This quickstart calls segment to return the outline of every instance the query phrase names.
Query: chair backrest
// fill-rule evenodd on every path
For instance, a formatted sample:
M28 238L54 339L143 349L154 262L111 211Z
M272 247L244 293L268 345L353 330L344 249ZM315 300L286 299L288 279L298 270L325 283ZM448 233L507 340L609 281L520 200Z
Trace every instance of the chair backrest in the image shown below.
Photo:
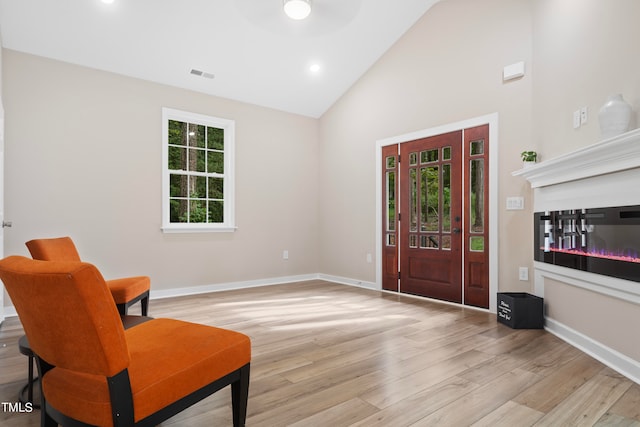
M79 262L81 259L73 241L70 237L58 237L60 238L36 239L26 242L26 245L33 259L37 260L52 261L74 261Z
M51 365L71 370L110 377L128 367L130 359L122 324L111 294L100 272L92 264L77 262L56 262L32 260L22 256L12 256L0 260L0 276L15 307L33 351Z

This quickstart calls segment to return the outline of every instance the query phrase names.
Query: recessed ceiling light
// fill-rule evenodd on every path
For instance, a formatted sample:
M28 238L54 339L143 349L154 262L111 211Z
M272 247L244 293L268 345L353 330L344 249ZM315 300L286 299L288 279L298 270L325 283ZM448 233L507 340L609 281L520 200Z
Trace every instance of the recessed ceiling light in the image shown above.
M107 4L111 4L115 1L113 0L101 0L103 3Z
M284 10L287 16L292 19L297 20L301 20L307 18L311 11L311 7L310 0L284 0Z
M313 73L318 73L321 69L321 68L320 64L316 63L312 63L314 64L310 65L309 70Z

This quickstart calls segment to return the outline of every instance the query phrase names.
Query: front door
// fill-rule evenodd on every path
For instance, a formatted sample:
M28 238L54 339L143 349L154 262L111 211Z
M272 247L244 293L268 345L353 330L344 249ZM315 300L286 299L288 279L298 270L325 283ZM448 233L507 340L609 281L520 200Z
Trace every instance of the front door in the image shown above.
M462 130L400 144L401 167L400 186L401 203L400 250L400 291L458 303L462 303L462 261L461 230L462 226L461 161L461 146Z
M489 308L489 235L488 222L489 214L488 173L489 125L476 127L382 147L383 172L382 289L396 291L485 308Z

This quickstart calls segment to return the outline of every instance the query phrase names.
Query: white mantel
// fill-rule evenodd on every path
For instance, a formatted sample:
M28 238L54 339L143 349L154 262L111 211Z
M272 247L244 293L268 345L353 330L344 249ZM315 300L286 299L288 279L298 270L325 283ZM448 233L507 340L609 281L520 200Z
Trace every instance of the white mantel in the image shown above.
M553 185L636 168L640 168L640 128L620 135L583 148L555 158L535 164L529 167L513 172L512 176L522 176L530 182L532 188L536 188Z
M633 205L640 205L640 128L514 172L512 176L521 176L528 180L534 190L534 212L546 211ZM544 296L544 276L586 289L640 305L640 283L580 271L535 261L535 293L540 296Z

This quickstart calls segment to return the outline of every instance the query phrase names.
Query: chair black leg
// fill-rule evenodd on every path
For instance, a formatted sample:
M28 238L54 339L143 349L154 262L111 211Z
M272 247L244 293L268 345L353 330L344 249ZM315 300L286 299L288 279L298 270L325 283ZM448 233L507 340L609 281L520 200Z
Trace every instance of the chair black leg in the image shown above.
M246 420L248 397L250 369L250 363L240 369L240 378L235 382L231 384L232 392L233 427L244 427Z
M117 308L118 311L121 316L125 316L127 313L127 307L126 303L122 303L124 304L116 304Z
M148 312L149 298L147 295L145 298L141 299L141 312L142 316L147 316Z

